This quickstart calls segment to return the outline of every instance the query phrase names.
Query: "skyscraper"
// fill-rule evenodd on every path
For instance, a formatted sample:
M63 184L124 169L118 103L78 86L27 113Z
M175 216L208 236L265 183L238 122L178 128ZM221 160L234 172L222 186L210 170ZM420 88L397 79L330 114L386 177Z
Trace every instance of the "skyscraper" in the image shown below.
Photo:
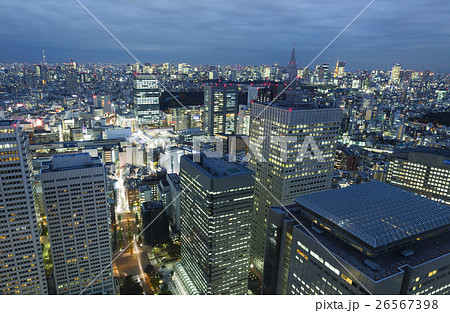
M377 181L373 181L344 188L324 191L298 197L293 204L285 207L272 208L269 213L265 258L263 294L312 294L321 295L346 294L450 294L449 268L450 256L450 212L447 206L424 198L405 190Z
M403 149L395 151L389 158L389 164L386 182L395 186L412 191L433 200L441 202L450 205L450 151L447 149L420 147L413 149Z
M400 81L401 65L400 63L394 63L392 67L390 81L394 83L398 83Z
M67 92L73 94L77 92L78 88L78 79L77 64L71 58L71 62L64 63L65 76L66 88Z
M345 72L345 62L339 62L339 60L337 60L334 76L334 78L342 78L344 76Z
M236 85L209 85L205 87L204 95L205 117L205 127L208 135L212 136L218 133L232 134L236 132L236 128L238 108L238 90Z
M330 78L330 68L329 63L323 63L321 67L322 67L323 73L323 79L324 81L328 81Z
M278 204L277 199L284 204L291 203L296 196L303 194L332 188L332 174L341 117L341 109L305 103L301 104L292 104L282 101L278 101L269 106L265 103L253 103L251 109L251 121L250 138L251 157L248 167L256 173L254 208L251 244L251 266L257 275L261 276L263 267L265 239L268 207Z
M75 153L77 154L54 155L50 161L43 162L40 174L41 178L53 263L55 281L57 294L113 294L112 257L111 252L109 216L107 201L107 180L105 168L98 157L92 157L87 153Z
M24 134L18 121L2 120L0 124L0 294L47 294L47 285L36 214L33 198L33 188L31 178L32 171L31 166L31 159L28 153L28 136Z
M292 81L295 79L291 86L293 90L294 89L295 89L297 84L296 77L297 79L298 67L295 55L295 40L294 42L293 49L291 55L291 57L288 63L287 72L287 81L291 82Z
M144 244L154 246L169 242L169 226L167 214L164 212L165 208L161 201L149 201L141 204L142 228L143 230Z
M133 100L135 115L140 126L159 127L160 123L159 84L157 80L151 75L144 75L135 73L133 81Z
M181 168L180 179L182 188L185 192L181 193L181 264L198 291L202 294L247 294L249 254L249 244L254 181L253 173L245 167L235 163L226 162L221 159L211 158L201 155L200 162L194 162L192 155L181 156Z

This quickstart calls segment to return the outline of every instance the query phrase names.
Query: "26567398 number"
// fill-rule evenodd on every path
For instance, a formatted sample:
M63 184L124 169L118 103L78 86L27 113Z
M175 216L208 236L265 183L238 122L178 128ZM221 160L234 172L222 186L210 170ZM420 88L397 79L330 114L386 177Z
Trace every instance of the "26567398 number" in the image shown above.
M391 310L400 309L405 309L409 310L414 309L418 310L423 309L438 309L438 300L418 300L412 299L410 300L376 300L377 304L375 309L382 309L386 310L393 309Z

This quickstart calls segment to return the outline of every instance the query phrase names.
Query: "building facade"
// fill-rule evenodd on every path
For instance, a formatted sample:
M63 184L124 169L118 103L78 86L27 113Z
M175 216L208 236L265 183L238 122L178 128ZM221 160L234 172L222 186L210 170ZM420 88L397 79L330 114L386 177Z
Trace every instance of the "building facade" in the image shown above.
M394 63L392 67L391 73L390 80L392 83L399 83L400 81L400 79L402 68L400 63Z
M405 149L395 151L390 157L386 182L395 186L412 191L433 200L450 205L450 151L447 149L442 149L421 147L414 149Z
M167 196L168 209L166 210L168 211L170 227L172 232L177 234L180 232L181 224L180 210L181 204L180 194L181 192L180 180L178 175L174 173L168 173L167 176L167 181L169 185L169 192Z
M160 123L160 113L159 94L160 94L158 81L151 75L135 74L133 80L133 101L136 119L139 125L155 128L159 127Z
M213 136L217 133L234 134L236 130L238 107L238 88L234 85L209 85L205 87L204 96L205 118L205 128L209 136Z
M49 161L43 162L40 174L53 262L54 274L57 294L113 294L112 255L110 236L109 210L107 202L107 180L105 168L98 157L92 157L87 153L75 153L77 154L56 155Z
M269 207L280 203L289 204L299 195L329 189L332 185L332 173L334 165L341 113L339 108L322 107L311 104L292 104L282 101L278 101L270 105L263 103L253 103L251 108L252 120L250 132L250 152L249 169L255 172L256 180L251 245L251 266L257 276L261 276L263 267L267 214Z
M164 204L160 201L153 201L149 202L145 202L141 204L142 228L143 230L144 244L154 246L160 245L169 242L169 226L167 214L166 215Z
M450 213L446 205L438 203L393 186L376 181L350 186L350 187L319 192L298 197L293 204L283 207L272 208L269 214L265 258L263 294L304 294L327 295L379 294L448 294L450 290L450 282L448 278L450 271L450 231Z
M181 196L181 264L185 269L199 293L216 295L225 294L247 294L249 251L249 245L254 178L251 171L240 165L202 155L200 162L194 162L192 154L181 157L181 166L180 181L183 192Z
M28 136L22 130L19 121L0 120L0 255L0 294L8 295L15 294L48 294L47 285L36 213L33 197L32 173L31 158L28 152Z

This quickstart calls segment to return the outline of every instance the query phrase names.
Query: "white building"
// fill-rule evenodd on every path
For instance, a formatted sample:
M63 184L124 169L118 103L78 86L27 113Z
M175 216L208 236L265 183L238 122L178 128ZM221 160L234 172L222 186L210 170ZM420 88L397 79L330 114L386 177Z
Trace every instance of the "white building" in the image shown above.
M39 233L35 208L33 201L33 192L31 180L31 160L27 152L28 143L27 136L22 131L18 121L0 120L0 294L47 294L47 285L41 247L39 239Z
M167 173L174 173L179 174L180 170L180 160L181 156L185 154L187 152L183 149L182 149L175 147L169 147L163 152L161 152L159 160L159 166L164 169L165 169Z
M112 258L111 253L109 215L107 200L107 180L105 168L98 157L92 157L86 153L76 153L77 154L54 155L51 160L42 163L41 178L53 263L57 294L113 294L113 280L111 262Z
M119 150L119 163L120 167L123 167L127 165L127 164L132 165L139 167L144 167L146 166L145 157L146 154L145 149L146 148L141 145L128 145L128 144L124 146Z

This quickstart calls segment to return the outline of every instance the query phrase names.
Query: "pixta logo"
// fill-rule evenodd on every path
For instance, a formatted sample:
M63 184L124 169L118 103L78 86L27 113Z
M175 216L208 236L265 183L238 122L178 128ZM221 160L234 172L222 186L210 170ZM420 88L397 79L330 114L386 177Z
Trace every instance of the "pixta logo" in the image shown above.
M287 162L295 153L295 162L301 163L306 159L317 160L317 162L326 162L322 152L313 137L309 135L305 137L301 136L262 136L251 138L247 136L229 136L226 141L218 137L212 136L194 137L193 144L194 162L200 162L200 152L206 150L215 148L215 154L219 157L223 158L226 153L230 162L235 162L237 153L237 139L242 140L248 148L249 151L245 157L246 159L255 158L256 162L268 162L264 155L269 155L271 151L279 152L280 162Z

